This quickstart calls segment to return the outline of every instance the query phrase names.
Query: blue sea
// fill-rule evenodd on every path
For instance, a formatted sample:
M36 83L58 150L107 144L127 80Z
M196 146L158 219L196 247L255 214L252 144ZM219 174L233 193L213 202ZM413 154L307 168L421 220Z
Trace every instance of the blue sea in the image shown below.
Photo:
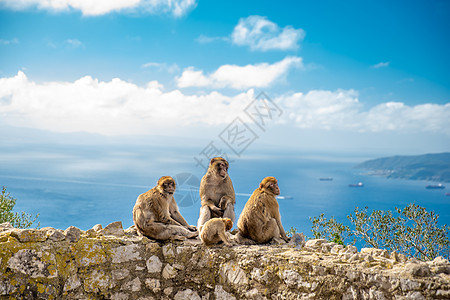
M34 153L26 157L3 153L0 168L0 182L17 201L15 211L39 214L40 227L50 226L55 228L64 229L72 225L85 230L97 224L105 225L121 220L125 229L133 224L131 212L137 196L153 187L160 176L167 175L175 177L177 181L177 192L175 196L182 214L190 224L196 225L200 206L197 187L205 170L193 160L194 152L154 148L137 154L125 148L96 152L78 150L76 154L64 151ZM358 163L370 157L346 155L299 153L251 153L230 159L231 166L229 171L236 193L236 215L239 215L250 195L264 177L273 176L278 179L282 197L278 200L284 228L288 230L292 227L312 238L310 218L324 213L327 218L333 216L340 222L348 223L346 216L353 212L356 207L373 209L392 210L396 207L402 208L411 203L415 203L439 214L439 225L450 224L450 197L446 195L450 186L443 190L428 190L424 187L431 182L383 178L364 175L364 171L352 168ZM351 188L347 184L363 182L365 187ZM332 177L333 181L319 181L320 177Z

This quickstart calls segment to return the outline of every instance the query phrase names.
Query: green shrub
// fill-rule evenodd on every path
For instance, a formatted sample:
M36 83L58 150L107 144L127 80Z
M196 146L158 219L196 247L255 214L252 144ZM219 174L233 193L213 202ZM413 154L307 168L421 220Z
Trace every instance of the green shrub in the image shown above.
M344 245L346 241L352 238L353 236L350 230L349 226L344 225L336 221L334 217L331 217L328 221L326 217L325 219L323 212L319 217L310 218L312 225L312 232L315 239L325 239L331 242L334 242L338 244ZM349 244L355 244L355 239Z
M367 246L394 251L423 260L431 260L438 256L450 257L450 244L447 225L438 226L438 217L433 211L429 212L424 208L414 204L410 204L403 209L395 208L395 212L389 211L375 210L369 213L367 207L361 211L357 206L352 214L347 217L351 223L352 228L336 221L332 216L328 221L322 213L319 217L309 218L312 222L312 232L315 238L323 238L343 245L347 239L353 239L353 244L357 240L362 240Z
M6 192L6 187L3 187L0 197L0 224L3 223L8 222L16 228L26 228L30 227L37 219L38 215L34 217L30 214L23 212L21 214L12 211L15 205L17 200L11 196L9 192ZM39 228L39 222L37 226Z
M297 228L293 227L292 227L288 230L290 231L286 231L286 235L289 237L293 237L297 232Z

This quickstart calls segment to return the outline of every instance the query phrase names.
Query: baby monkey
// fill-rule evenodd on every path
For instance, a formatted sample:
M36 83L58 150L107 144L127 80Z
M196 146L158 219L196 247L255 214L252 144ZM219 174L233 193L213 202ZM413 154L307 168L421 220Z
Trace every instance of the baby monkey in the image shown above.
M231 246L232 245L228 238L227 239L226 231L229 231L233 226L233 222L228 218L213 218L206 222L203 226L200 234L200 238L205 245L209 246L217 244L221 241L227 246Z

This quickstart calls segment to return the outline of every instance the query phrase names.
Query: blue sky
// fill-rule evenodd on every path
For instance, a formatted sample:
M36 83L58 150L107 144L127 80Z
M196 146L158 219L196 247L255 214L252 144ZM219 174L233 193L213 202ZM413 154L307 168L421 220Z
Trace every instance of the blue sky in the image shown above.
M26 128L65 133L82 132L106 135L181 135L211 139L239 116L259 92L264 91L283 111L282 117L273 122L271 131L264 134L266 144L287 143L301 148L307 144L317 149L333 147L367 149L379 147L387 153L406 151L412 153L445 151L450 149L450 2L445 0L417 1L199 1L192 0L160 1L131 0L115 1L66 0L56 1L22 0L0 0L0 126L7 129Z

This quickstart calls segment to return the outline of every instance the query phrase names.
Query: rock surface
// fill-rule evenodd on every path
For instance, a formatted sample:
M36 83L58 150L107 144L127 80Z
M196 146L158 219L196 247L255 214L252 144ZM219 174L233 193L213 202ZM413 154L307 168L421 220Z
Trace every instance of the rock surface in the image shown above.
M200 299L204 300L213 299L450 299L450 263L440 256L431 262L422 262L378 249L364 248L359 253L355 247L349 246L345 247L322 240L312 240L282 245L215 247L204 247L199 240L191 240L160 243L137 235L133 229L123 230L120 222L115 222L103 228L98 225L86 232L70 226L66 231L50 228L23 230L13 228L7 224L0 224L0 299Z

